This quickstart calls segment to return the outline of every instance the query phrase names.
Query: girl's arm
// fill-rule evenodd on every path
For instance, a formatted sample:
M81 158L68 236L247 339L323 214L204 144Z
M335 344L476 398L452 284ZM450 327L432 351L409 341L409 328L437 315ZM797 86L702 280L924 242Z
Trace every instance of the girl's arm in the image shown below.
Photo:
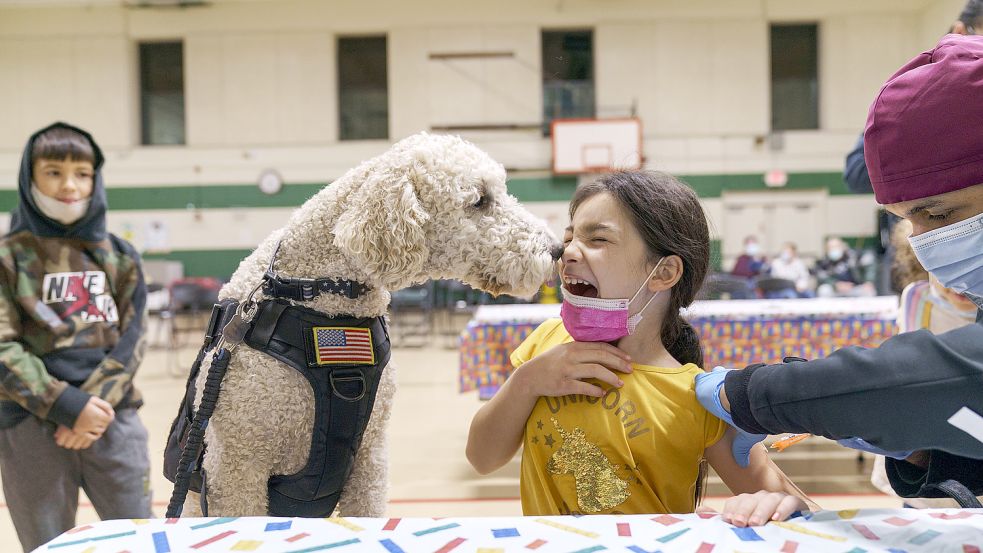
M725 520L738 526L763 524L771 520L784 520L794 511L812 508L817 509L818 505L806 496L770 459L764 446L759 443L752 448L748 468L741 468L735 461L731 453L732 442L736 433L733 428L728 428L723 438L705 450L705 454L709 463L736 497L728 501L722 514Z
M559 396L577 394L600 397L604 394L602 388L582 380L594 378L619 388L623 383L613 371L631 373L631 366L625 353L606 343L570 342L553 347L519 366L490 401L479 410L472 421L465 454L473 467L481 474L487 474L506 464L515 454L521 444L525 423L540 396Z
M539 396L531 392L528 382L530 366L536 361L534 359L515 370L493 397L477 412L472 421L467 441L466 454L468 460L479 474L487 474L501 467L511 459L520 446L526 421Z

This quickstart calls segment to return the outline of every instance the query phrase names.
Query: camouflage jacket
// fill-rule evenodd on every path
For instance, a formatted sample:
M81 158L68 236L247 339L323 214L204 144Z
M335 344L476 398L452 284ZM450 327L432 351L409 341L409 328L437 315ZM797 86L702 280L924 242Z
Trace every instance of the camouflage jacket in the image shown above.
M0 240L0 402L0 428L12 426L30 414L71 428L91 395L99 396L117 408L142 406L141 395L133 388L132 380L143 354L146 295L139 255L129 243L112 235L97 243L68 238L42 237L22 230Z

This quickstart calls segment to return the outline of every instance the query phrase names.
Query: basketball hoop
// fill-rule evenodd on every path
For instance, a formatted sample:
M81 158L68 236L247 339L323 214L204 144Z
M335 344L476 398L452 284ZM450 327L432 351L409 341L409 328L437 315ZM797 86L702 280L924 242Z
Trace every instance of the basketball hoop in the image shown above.
M642 133L640 120L635 118L623 118L619 119L554 119L551 124L551 135L553 151L553 173L564 175L575 175L589 173L601 173L622 170L636 170L642 167Z

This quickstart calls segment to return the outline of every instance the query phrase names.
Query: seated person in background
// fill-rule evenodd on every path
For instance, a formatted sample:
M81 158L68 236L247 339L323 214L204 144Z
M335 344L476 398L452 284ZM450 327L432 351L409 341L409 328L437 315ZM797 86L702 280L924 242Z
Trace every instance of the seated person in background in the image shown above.
M762 255L760 246L755 236L751 235L745 238L744 243L744 252L737 259L734 267L731 272L732 275L748 278L752 278L762 274L767 274L767 263L765 257Z
M817 260L814 271L818 284L817 294L821 297L831 297L835 296L850 297L868 297L876 295L876 290L870 279L865 278L865 270L856 253L846 245L844 241L837 237L830 237L826 243L826 253L821 259Z
M810 272L804 261L797 254L797 245L792 242L785 243L779 256L773 259L770 268L770 276L787 280L794 282L795 286L794 290L789 289L776 292L765 292L765 298L803 298L814 297L815 293L811 288L811 277Z
M895 250L895 255L891 269L894 284L903 288L897 322L899 333L909 332L921 329L927 329L937 335L975 322L977 306L966 297L944 286L922 267L915 255L907 238L913 230L910 220L901 219L892 230L891 243ZM885 458L879 454L875 459L871 475L871 483L885 494L897 497L889 482L885 468ZM922 508L935 508L958 507L956 501L950 498L905 498L904 503L905 507Z

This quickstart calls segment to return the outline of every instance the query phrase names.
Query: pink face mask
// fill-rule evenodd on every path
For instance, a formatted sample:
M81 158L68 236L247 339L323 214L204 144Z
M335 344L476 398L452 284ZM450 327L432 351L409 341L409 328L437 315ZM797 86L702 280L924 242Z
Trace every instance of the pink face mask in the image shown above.
M561 286L563 297L560 314L563 324L567 331L576 341L587 342L612 342L631 334L642 319L642 313L659 293L654 294L638 313L629 316L629 306L638 296L661 263L661 259L633 296L629 299L615 299L593 298L574 295Z

